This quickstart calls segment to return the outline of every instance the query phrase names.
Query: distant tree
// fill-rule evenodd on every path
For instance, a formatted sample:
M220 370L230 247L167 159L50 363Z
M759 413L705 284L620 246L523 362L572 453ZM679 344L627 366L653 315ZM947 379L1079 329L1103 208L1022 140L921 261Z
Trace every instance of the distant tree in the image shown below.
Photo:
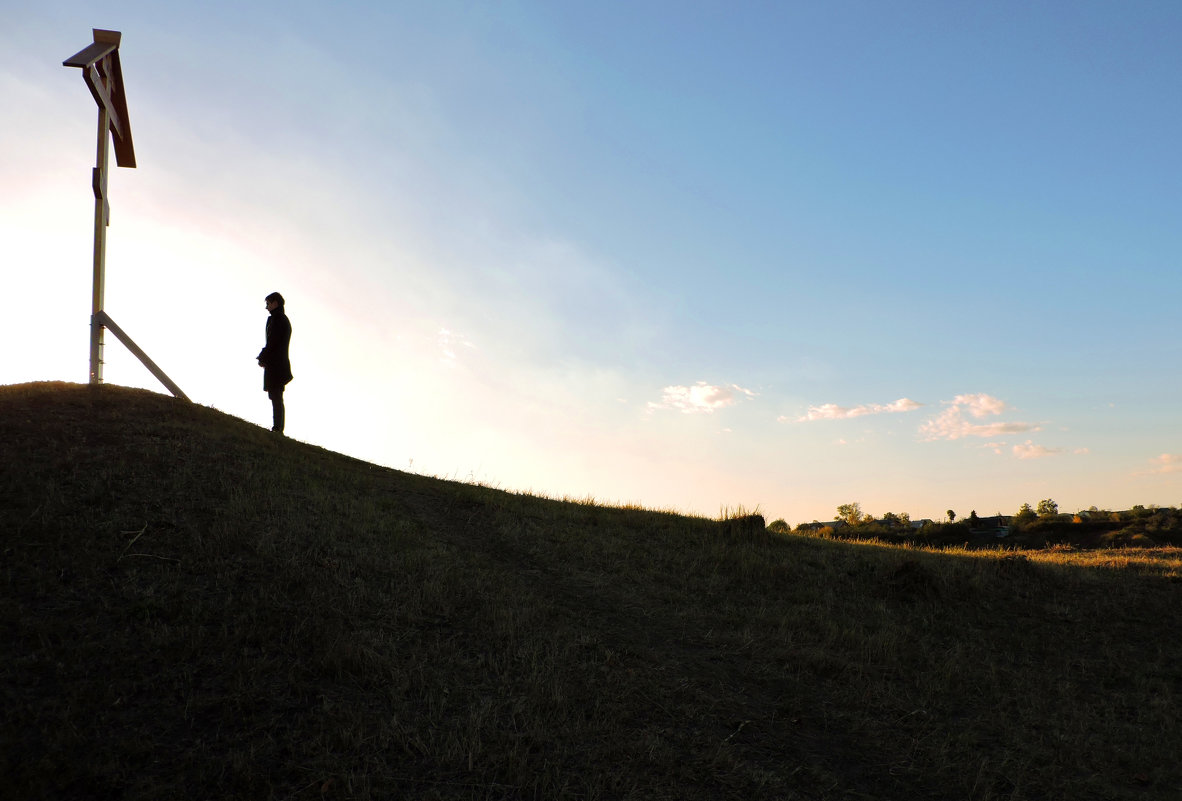
M955 522L957 516L954 510L949 509L946 513L949 521L951 523Z
M781 518L774 521L767 526L768 530L774 533L785 534L790 532L791 528L785 520Z
M858 502L839 505L837 508L837 513L838 519L842 520L850 525L855 525L862 521L862 511Z
M969 523L971 527L977 526L979 522L978 516L975 510L972 510L969 517Z
M1052 499L1048 498L1040 501L1037 506L1036 511L1039 517L1055 517L1058 513L1058 504Z
M1037 516L1035 510L1031 507L1029 503L1023 503L1013 522L1024 523L1034 520Z

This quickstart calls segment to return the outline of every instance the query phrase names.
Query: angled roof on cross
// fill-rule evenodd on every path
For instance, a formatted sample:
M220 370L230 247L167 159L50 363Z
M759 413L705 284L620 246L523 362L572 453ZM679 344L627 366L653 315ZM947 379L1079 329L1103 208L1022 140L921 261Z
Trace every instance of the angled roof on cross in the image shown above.
M93 43L64 61L63 66L80 68L86 83L100 109L105 109L108 115L110 132L113 138L117 165L121 167L135 167L136 165L118 49L121 38L121 32L98 29L93 29Z

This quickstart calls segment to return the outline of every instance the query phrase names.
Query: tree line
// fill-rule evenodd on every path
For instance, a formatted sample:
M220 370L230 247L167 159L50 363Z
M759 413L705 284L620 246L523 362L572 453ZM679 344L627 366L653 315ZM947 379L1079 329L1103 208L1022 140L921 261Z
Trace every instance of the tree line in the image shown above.
M1061 513L1055 500L1047 497L1033 506L1024 502L1015 514L981 516L974 510L966 517L959 517L953 509L947 510L945 519L938 521L928 519L913 521L908 513L886 512L879 516L865 513L857 502L838 505L833 521L802 523L793 528L782 518L768 525L769 531L850 540L869 540L934 547L992 547L1037 548L1058 545L1091 548L1182 546L1182 508L1136 505L1128 510L1112 511L1093 507L1073 513Z

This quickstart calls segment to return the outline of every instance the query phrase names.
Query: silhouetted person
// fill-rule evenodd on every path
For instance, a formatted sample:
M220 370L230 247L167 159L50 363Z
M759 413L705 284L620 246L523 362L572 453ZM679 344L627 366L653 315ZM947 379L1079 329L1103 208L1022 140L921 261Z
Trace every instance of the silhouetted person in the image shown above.
M266 324L266 344L258 356L258 364L264 368L264 388L272 402L273 410L273 431L282 435L284 429L285 417L283 394L285 387L293 378L291 371L289 356L289 345L291 334L291 326L284 310L284 299L277 291L265 297L266 307L270 314Z

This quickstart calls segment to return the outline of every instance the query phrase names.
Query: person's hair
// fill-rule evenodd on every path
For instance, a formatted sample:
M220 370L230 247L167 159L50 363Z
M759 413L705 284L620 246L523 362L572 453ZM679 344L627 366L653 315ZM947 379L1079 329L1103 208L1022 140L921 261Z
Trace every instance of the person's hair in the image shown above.
M267 296L266 295L265 301L269 302L273 301L277 302L280 308L283 308L285 304L283 296L277 292L273 292Z

